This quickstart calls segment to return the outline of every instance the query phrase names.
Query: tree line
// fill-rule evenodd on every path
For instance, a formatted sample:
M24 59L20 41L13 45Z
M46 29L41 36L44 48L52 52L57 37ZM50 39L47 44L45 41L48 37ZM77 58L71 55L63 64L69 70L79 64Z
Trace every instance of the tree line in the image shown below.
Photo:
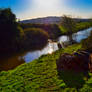
M11 10L10 8L5 8L7 9L0 9L0 56L2 57L3 55L7 55L9 54L18 52L22 50L27 50L28 48L30 49L34 49L35 47L38 48L41 46L45 46L47 42L48 38L48 34L41 29L31 28L29 28L23 29L20 25L16 20L16 16L15 15Z

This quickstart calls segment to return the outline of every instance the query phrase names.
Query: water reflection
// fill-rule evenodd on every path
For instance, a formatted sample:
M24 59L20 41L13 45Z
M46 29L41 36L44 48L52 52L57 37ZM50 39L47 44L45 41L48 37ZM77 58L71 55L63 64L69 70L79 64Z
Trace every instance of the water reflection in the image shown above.
M47 46L42 50L38 50L31 52L26 53L23 57L25 61L25 62L29 62L40 57L41 56L49 53L50 54L55 51L59 49L58 48L57 43L53 42L49 42ZM88 28L88 29L75 33L72 35L74 40L78 42L79 42L83 39L87 38L89 36L92 29L92 28ZM59 43L64 42L68 42L69 41L69 37L66 35L59 37L58 42L61 42Z
M73 40L77 41L78 42L79 42L83 39L87 38L90 34L92 30L92 28L88 28L90 29L87 29L83 31L78 32L73 34Z
M44 49L40 50L38 50L31 52L30 51L26 53L23 53L12 56L14 57L5 58L4 60L0 60L0 70L7 70L12 69L21 64L25 62L30 62L34 60L35 59L39 58L41 56L49 53L50 54L55 51L58 50L57 42L53 42L50 40L46 47ZM79 42L83 39L87 38L89 36L92 29L92 28L88 28L90 29L86 29L86 30L75 33L72 35L74 40L78 42ZM69 37L66 35L59 37L58 42L60 42L62 45L63 48L63 44L61 43L65 42L64 43L69 41Z
M92 28L88 28L88 29L81 31L78 32L73 34L72 36L74 41L75 40L77 42L79 42L83 39L87 38L90 34L90 33L92 30ZM69 37L66 35L59 37L59 42L65 42L69 41Z
M69 41L69 37L65 35L60 37L59 37L58 41L60 42L64 42Z
M21 55L19 54L16 55L8 57L3 58L5 59L0 59L0 72L1 70L5 70L5 71L13 69L18 66L24 63L25 63L24 59L21 59L19 56Z
M50 54L55 51L59 49L58 48L57 43L48 43L48 44L44 49L31 52L25 54L23 57L26 62L29 62L40 57L41 56L49 53Z

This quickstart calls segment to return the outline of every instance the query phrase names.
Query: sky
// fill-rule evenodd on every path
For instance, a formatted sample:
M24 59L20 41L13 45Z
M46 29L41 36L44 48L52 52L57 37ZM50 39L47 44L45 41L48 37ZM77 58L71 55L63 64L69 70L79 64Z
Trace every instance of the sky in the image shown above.
M87 18L92 18L92 0L0 0L0 8L11 8L14 13L15 13L17 18L21 20L28 19L36 18L40 17L53 16L55 16L70 15L74 17Z

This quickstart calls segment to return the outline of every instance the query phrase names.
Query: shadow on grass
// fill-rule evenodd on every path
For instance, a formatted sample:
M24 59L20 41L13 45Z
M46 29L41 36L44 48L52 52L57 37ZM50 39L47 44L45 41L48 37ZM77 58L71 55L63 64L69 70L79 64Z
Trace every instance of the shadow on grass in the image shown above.
M68 88L76 88L77 89L82 88L85 83L86 80L88 80L89 76L87 72L86 73L80 72L66 71L58 71L59 78L62 79Z

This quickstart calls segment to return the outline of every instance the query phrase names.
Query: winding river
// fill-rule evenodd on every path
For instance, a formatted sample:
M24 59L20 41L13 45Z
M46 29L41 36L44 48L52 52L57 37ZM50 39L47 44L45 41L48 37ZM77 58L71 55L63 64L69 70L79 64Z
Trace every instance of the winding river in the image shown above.
M59 37L57 42L48 42L47 46L43 49L41 50L31 51L30 53L30 51L26 53L19 54L7 59L3 59L5 60L1 62L3 63L0 64L0 68L3 70L7 70L12 69L17 66L21 64L22 63L26 62L27 63L39 58L41 56L49 53L50 54L55 51L59 49L58 48L57 43L60 42L68 42L69 40L68 41L69 37L66 35L61 36ZM79 42L83 39L87 38L90 34L91 30L92 32L92 27L87 29L86 29L73 34L72 36L74 41L75 40L77 42ZM8 62L3 62L6 61Z
M70 38L66 35L59 37L58 41L55 43L54 41L53 43L49 42L47 46L43 49L42 50L38 50L31 52L27 52L23 57L25 61L25 62L29 62L40 57L41 56L45 54L49 54L48 53L50 54L55 51L58 50L57 42L65 42L70 41L68 39ZM92 28L88 28L88 29L83 30L73 34L72 36L74 41L75 40L77 42L79 42L83 39L87 38L90 34L90 33L92 30Z

